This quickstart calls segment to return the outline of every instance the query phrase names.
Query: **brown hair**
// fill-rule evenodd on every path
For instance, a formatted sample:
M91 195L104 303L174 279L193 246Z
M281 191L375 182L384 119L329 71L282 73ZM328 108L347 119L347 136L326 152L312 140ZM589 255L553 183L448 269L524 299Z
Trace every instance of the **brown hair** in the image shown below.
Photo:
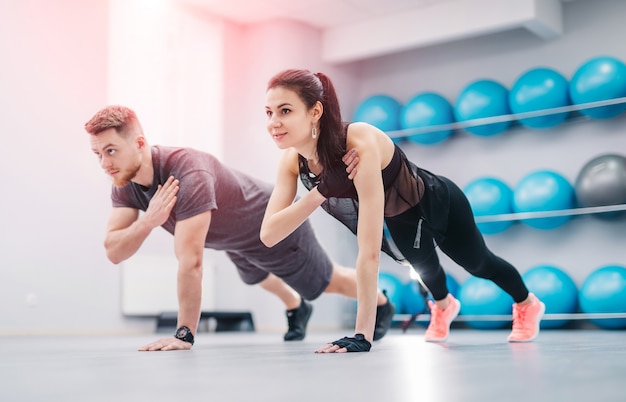
M320 119L320 131L317 146L317 151L320 162L324 168L331 168L345 154L346 140L338 99L333 85L330 79L322 73L312 73L308 70L302 69L288 69L277 74L269 80L267 90L277 87L283 87L294 91L310 110L318 100L323 105L323 113Z
M134 111L126 107L117 105L112 105L105 107L96 113L85 125L85 130L92 135L96 135L103 131L114 128L116 132L125 138L129 138L134 134L143 134L142 128Z

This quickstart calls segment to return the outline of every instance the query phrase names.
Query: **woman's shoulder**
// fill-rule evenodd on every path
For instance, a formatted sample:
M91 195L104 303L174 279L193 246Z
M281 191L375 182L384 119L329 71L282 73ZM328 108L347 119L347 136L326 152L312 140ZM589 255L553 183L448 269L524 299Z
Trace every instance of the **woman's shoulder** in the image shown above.
M300 156L300 155L295 148L288 148L284 150L282 154L282 158L285 160L292 161L297 161Z
M347 128L348 132L365 132L374 130L378 130L374 125L364 122L356 121L358 122L350 122L346 123Z
M353 122L348 125L347 134L347 142L349 146L355 146L358 144L364 144L369 143L380 147L381 146L385 148L392 143L388 136L382 131L376 127L368 123L362 122Z
M371 124L364 122L352 122L347 124L347 136L375 138L388 136L382 131L375 126Z
M282 153L280 160L281 167L288 170L292 173L297 174L299 171L299 161L301 157L299 153L297 152L295 148L286 148Z

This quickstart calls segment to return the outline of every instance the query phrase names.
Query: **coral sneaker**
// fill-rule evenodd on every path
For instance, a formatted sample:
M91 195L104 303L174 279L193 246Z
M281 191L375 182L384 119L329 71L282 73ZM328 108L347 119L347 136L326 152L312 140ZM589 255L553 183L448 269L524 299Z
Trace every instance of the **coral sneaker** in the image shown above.
M450 303L448 307L443 310L437 307L437 306L433 301L429 300L428 303L430 310L431 317L430 322L425 334L425 340L428 342L445 342L448 337L451 322L458 316L461 306L460 302L449 293L447 297Z
M532 303L527 305L518 305L517 303L513 305L513 320L512 331L508 338L508 342L529 342L536 338L540 329L540 323L545 311L545 304L538 299L534 294L530 293Z

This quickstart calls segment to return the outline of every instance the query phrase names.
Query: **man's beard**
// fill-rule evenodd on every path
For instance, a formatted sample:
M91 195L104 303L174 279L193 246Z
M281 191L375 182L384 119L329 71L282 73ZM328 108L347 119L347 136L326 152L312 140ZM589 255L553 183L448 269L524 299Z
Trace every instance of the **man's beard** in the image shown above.
M117 187L123 187L129 184L136 175L140 168L141 164L138 162L136 165L129 169L122 171L118 172L116 176L112 178L113 180L113 185Z

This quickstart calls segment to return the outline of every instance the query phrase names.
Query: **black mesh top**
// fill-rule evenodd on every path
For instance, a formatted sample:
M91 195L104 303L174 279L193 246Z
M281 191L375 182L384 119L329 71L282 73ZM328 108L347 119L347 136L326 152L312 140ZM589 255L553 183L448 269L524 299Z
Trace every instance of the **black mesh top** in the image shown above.
M399 215L413 208L418 208L421 219L430 224L433 230L443 232L447 224L447 213L449 205L447 186L437 176L423 169L419 168L407 159L403 151L396 144L392 161L381 171L385 192L385 207L384 214L385 218ZM324 210L342 223L355 234L357 233L358 221L358 209L359 205L358 196L355 188L350 198L338 198L330 197L321 205ZM302 183L309 191L319 184L319 177L310 172L306 158L299 154L299 175ZM398 255L384 236L381 247L384 252L397 261L402 261L403 257ZM337 164L343 165L342 161L338 159ZM344 169L335 169L339 171Z

